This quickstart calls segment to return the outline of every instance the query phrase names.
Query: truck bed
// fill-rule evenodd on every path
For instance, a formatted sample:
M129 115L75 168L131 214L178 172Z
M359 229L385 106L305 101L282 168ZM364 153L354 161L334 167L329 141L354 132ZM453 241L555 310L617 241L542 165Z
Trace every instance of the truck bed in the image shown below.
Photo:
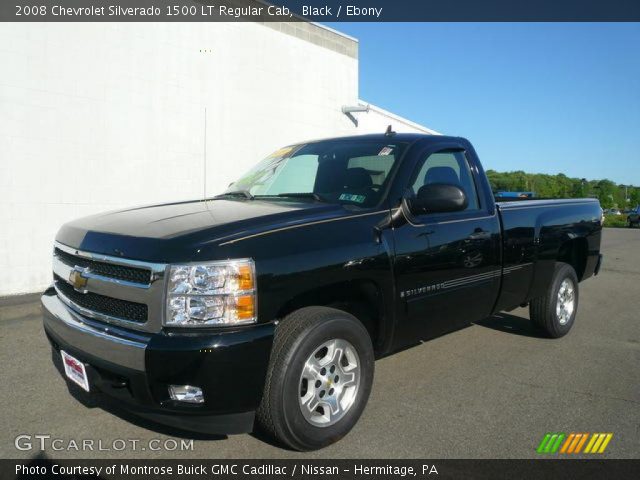
M542 295L551 278L554 266L561 248L566 249L568 256L584 252L586 261L576 271L580 281L593 275L599 258L599 245L601 210L597 199L584 199L526 200L500 202L496 204L503 230L502 242L503 258L503 279L500 298L496 310L509 309Z

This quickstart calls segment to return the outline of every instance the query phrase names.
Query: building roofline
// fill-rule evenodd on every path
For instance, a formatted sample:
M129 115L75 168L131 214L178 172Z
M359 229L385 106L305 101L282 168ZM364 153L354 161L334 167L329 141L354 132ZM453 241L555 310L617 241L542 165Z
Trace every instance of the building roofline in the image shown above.
M400 116L375 105L365 101L359 98L358 102L360 105L367 106L371 110L389 117L399 122L428 134L433 135L443 135L441 133L417 123Z
M356 38L332 28L320 23L316 22L306 22L328 31L344 38L350 40L354 42L359 43L359 40Z
M359 43L358 40L324 25L318 23L300 20L301 21L283 22L256 22L256 23L280 32L284 34L292 36L326 49L342 54L357 60L358 56Z

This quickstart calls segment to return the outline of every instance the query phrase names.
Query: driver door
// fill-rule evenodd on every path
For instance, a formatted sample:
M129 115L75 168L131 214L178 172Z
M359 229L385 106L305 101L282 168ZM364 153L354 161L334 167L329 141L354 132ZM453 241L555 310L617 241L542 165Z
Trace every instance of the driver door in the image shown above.
M432 183L456 184L465 193L468 203L464 210L446 213L428 212L413 216L394 231L396 250L394 267L401 322L398 334L398 343L409 344L454 330L490 315L498 293L501 273L499 253L500 229L496 211L489 213L489 205L483 205L478 191L477 170L472 170L465 151L448 149L429 154L418 161L408 188L410 193L415 194L424 185Z

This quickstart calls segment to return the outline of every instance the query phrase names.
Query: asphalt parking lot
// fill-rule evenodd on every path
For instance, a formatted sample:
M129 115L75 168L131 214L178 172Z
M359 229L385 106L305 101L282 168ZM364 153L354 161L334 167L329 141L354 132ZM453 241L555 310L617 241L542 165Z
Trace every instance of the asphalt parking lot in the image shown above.
M1 432L0 458L27 458L41 455L36 441L32 450L22 451L14 447L15 436L43 434L63 440L58 445L87 440L102 441L102 451L44 451L44 456L56 458L299 458L536 458L535 449L546 432L613 432L614 436L602 458L640 458L640 229L605 229L603 240L604 266L599 276L581 284L580 303L576 324L568 336L559 340L542 339L529 325L527 308L489 318L481 323L377 361L374 388L369 404L356 428L343 440L321 451L301 454L280 448L256 436L196 437L191 451L143 451L149 439L160 439L153 446L161 446L166 439L190 438L186 433L138 420L98 405L90 408L68 393L67 387L52 364L48 346L42 330L38 303L32 299L0 299L0 364L3 385L0 391ZM138 441L139 450L114 450L118 439Z

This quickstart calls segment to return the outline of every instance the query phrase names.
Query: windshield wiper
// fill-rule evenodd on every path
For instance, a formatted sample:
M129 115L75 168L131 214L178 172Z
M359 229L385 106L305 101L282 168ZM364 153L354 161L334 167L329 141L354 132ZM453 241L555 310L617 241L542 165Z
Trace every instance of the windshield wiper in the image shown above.
M225 192L221 194L214 197L213 198L215 199L222 198L230 196L241 196L249 200L253 200L254 196L247 190L235 190L233 191Z
M327 200L317 193L313 192L293 192L289 193L282 193L275 195L260 195L256 197L279 197L300 198L308 198L313 199L320 202L326 202Z

